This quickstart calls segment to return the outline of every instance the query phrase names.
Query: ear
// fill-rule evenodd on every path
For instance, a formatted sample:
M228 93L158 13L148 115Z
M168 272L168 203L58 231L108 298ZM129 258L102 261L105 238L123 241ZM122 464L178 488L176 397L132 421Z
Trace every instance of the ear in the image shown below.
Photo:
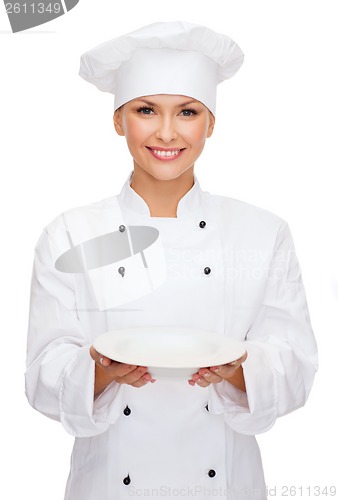
M114 113L114 126L116 131L118 135L123 136L124 136L124 133L122 125L122 108L118 108Z
M211 137L212 133L213 134L215 123L215 119L214 115L210 112L209 113L209 124L207 132L207 138Z

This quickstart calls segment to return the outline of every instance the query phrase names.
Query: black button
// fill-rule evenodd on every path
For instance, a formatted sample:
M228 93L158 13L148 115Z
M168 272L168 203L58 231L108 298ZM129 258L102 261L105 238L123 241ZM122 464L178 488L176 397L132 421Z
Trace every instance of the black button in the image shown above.
M215 470L211 469L208 471L208 476L212 478L213 476L214 478L216 474Z
M209 267L205 267L207 268L204 268L204 272L207 276L208 275L211 273L211 269Z
M201 228L205 228L206 226L206 222L204 221L200 221L199 226Z
M125 231L125 229L126 229L124 225L120 225L119 228L119 230L121 233Z
M209 411L208 405L208 403L205 407L206 410Z
M128 476L123 479L123 483L126 485L129 485L131 481L129 474L128 475Z
M123 415L129 416L131 413L131 411L129 407L127 405L123 412L125 414Z

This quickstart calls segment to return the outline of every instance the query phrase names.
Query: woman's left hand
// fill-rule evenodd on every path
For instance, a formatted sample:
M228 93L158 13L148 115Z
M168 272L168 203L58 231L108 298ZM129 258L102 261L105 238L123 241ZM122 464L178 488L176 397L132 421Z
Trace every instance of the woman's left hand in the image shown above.
M196 384L202 387L206 387L213 383L218 383L226 380L242 390L245 390L245 384L243 375L242 364L247 358L247 352L242 357L228 364L220 365L207 368L201 368L197 373L193 374L191 379L187 382L192 386Z

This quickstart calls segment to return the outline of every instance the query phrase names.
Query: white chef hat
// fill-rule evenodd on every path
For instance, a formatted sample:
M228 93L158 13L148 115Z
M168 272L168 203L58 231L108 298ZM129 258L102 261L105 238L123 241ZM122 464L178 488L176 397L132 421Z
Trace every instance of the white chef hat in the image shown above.
M81 56L80 69L79 73L82 78L95 85L98 89L115 95L114 108L115 110L127 102L138 97L160 94L175 94L188 96L201 101L215 116L216 102L216 91L218 83L233 76L243 63L244 55L238 45L226 35L217 33L206 27L179 21L175 22L160 22L151 24L127 34L98 45Z

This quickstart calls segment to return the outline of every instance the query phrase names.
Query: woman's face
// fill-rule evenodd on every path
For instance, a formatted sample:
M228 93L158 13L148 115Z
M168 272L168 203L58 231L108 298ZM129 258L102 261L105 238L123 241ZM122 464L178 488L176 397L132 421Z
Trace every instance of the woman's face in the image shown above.
M162 94L137 98L125 104L114 113L114 123L117 133L126 137L127 144L134 161L134 168L140 168L158 180L168 180L177 178L192 167L203 150L206 139L212 135L214 124L214 118L210 111L199 101L185 96Z

